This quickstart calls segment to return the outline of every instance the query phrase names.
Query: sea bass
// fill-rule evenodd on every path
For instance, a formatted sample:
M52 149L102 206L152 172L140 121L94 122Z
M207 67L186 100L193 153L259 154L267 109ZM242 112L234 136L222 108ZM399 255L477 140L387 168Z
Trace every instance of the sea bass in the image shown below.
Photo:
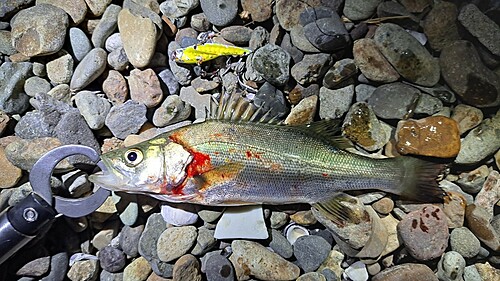
M346 144L331 134L336 131L332 121L320 121L308 125L290 126L243 121L209 120L204 122L190 125L160 135L154 138L135 145L103 154L102 159L108 171L90 175L90 181L108 189L133 193L146 194L165 201L218 206L261 204L319 203L328 201L344 191L375 189L427 202L434 202L442 198L443 193L435 179L442 170L440 165L409 157L374 159L351 153L343 149Z

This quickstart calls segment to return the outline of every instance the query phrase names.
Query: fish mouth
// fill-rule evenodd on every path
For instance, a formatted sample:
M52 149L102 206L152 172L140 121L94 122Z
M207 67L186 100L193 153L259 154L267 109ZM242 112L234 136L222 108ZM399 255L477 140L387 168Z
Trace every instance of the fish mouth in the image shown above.
M102 187L106 189L115 190L120 190L120 186L122 189L123 187L126 183L120 178L113 174L114 173L100 171L96 173L89 175L88 180L98 186Z

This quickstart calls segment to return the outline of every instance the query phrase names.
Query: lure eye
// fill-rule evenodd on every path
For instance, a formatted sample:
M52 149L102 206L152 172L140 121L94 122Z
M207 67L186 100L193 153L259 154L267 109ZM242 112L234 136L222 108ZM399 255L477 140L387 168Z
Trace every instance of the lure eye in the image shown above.
M131 166L132 167L137 165L142 162L143 158L143 153L138 149L137 149L133 148L135 149L130 149L126 151L124 155L125 161L127 166Z

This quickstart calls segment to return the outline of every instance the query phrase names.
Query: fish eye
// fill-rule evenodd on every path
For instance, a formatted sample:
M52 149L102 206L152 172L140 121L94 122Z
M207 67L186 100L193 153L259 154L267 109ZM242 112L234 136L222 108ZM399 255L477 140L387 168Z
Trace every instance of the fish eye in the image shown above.
M143 152L138 149L133 148L126 151L124 155L124 158L127 166L131 166L132 167L137 165L142 162L143 158Z

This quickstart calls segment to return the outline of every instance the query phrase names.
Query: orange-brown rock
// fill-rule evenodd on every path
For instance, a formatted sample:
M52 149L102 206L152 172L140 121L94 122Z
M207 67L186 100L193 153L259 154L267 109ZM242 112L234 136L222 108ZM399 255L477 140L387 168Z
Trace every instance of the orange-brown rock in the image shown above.
M410 154L446 158L454 157L460 152L460 136L458 126L455 120L442 116L431 116L424 119L400 121L397 127L397 142L396 146L399 153L404 154Z

